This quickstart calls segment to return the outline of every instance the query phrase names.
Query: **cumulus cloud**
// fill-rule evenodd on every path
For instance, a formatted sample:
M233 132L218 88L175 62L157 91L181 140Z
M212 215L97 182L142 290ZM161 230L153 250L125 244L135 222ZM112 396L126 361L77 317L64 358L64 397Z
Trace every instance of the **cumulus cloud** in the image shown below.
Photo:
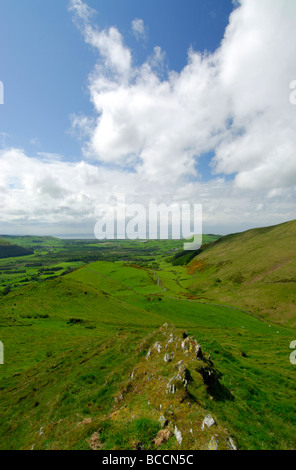
M295 159L296 138L295 127L295 110L289 102L289 84L296 74L294 45L296 38L294 25L296 7L293 1L262 0L259 6L256 0L241 0L231 16L221 46L215 53L207 55L193 50L188 51L188 63L180 73L170 72L164 80L157 72L157 63L163 61L161 48L155 48L154 54L140 67L135 66L119 32L113 28L112 34L97 30L88 20L84 22L84 34L86 41L97 45L105 62L98 65L90 76L90 96L97 112L97 121L85 153L105 162L112 162L125 167L133 166L139 174L145 174L148 180L166 180L176 181L184 176L193 175L200 156L211 150L216 153L212 163L213 173L235 175L235 186L245 189L288 187L294 186L296 166ZM134 29L140 33L145 28L141 20L136 19L133 23ZM109 76L110 62L117 74ZM118 48L122 49L120 55L112 51Z
M98 201L106 202L109 193L125 193L131 202L165 202L194 202L203 204L205 230L225 232L247 228L251 225L266 225L295 218L296 160L296 107L290 103L290 84L296 77L295 27L296 7L294 0L240 0L229 19L229 23L219 49L210 54L188 49L187 65L179 72L167 70L165 63L165 52L157 45L141 66L133 63L133 54L116 27L100 30L94 23L94 12L81 0L71 0L70 8L87 44L91 45L98 54L98 60L89 76L89 91L94 110L94 116L72 116L73 127L82 139L85 158L90 162L71 163L53 158L30 158L22 150L10 148L1 151L0 206L5 221L29 219L47 221L91 221ZM202 157L206 154L215 155L209 163L212 173L210 180L203 181ZM141 35L145 30L144 23L137 19L132 22L134 31Z
M124 44L123 38L119 31L115 27L111 27L107 30L100 31L90 23L93 16L94 11L87 6L82 0L71 0L69 6L69 10L73 12L75 22L84 35L85 41L99 51L100 55L104 62L104 68L105 72L110 71L118 74L122 79L126 74L128 77L131 67L131 52Z
M172 202L179 203L204 203L204 231L209 232L227 233L231 231L249 228L251 219L254 225L270 224L292 219L295 203L292 192L288 191L274 193L269 201L265 199L263 193L254 192L250 197L249 191L243 191L226 182L223 178L216 178L207 183L183 181L183 185L173 186L169 183L160 185L156 180L147 185L145 175L129 172L123 173L120 169L104 167L84 162L73 163L64 162L49 154L38 158L26 155L22 149L12 148L0 151L0 190L1 232L48 234L83 234L91 236L96 222L94 212L105 204L116 207L116 194L121 193L126 194L126 204L141 203L147 208L150 203L164 203L169 206Z

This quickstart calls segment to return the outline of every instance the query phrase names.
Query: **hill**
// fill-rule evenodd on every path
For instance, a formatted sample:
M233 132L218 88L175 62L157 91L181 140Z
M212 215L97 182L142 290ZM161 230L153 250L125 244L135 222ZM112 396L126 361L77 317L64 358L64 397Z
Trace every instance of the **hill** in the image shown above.
M12 244L8 241L0 238L0 259L8 258L13 257L20 257L30 255L34 254L33 253L33 251L29 249L24 248L24 247L13 244Z
M100 261L83 267L64 277L34 284L19 289L0 299L1 340L5 348L5 363L0 370L0 449L158 449L183 449L232 448L233 443L240 449L292 449L296 447L294 401L296 372L289 362L289 345L295 338L294 330L269 324L239 310L191 301L175 294L175 284L179 289L187 269L178 267L165 278L166 292L152 270L124 264ZM216 424L202 429L203 421L210 414Z
M56 247L63 246L63 240L54 237L48 236L30 236L4 235L0 235L0 240L7 242L11 244L17 245L30 250L37 247Z
M209 246L191 261L188 268L195 279L190 289L191 293L198 297L247 309L271 321L275 321L284 325L296 326L296 301L295 297L296 271L295 245L296 229L296 221L292 221L277 226L255 229L240 233L229 235L221 238Z

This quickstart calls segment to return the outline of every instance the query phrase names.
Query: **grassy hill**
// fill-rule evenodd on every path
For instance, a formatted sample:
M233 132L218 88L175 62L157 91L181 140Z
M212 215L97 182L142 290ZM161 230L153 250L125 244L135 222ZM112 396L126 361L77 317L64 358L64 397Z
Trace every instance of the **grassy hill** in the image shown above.
M153 449L205 449L216 444L213 438L217 435L219 449L230 449L230 439L241 449L292 449L296 447L294 402L296 371L289 361L290 342L296 339L294 329L266 323L239 310L196 302L175 293L193 280L184 267L173 267L158 271L127 265L122 262L112 263L99 261L79 269L64 277L35 284L19 289L0 299L0 339L5 345L5 363L0 369L0 449L7 449ZM210 413L216 424L201 431L203 420ZM197 359L195 339L201 347L203 356ZM186 349L182 348L186 330L189 338ZM182 442L177 441L176 429L181 432ZM167 353L170 359L168 363L163 360ZM161 416L166 419L162 429Z
M49 236L30 236L4 235L0 235L0 239L7 242L11 244L15 244L24 248L28 249L32 249L36 247L43 247L41 246L50 247L58 247L63 246L63 240L55 237Z
M0 259L8 258L13 257L18 257L25 256L33 254L33 250L27 249L21 246L16 245L11 243L7 240L3 239L0 238Z
M194 296L239 307L250 310L271 321L275 321L284 325L296 326L296 301L295 297L296 275L295 241L296 233L296 220L276 226L251 230L246 232L229 235L221 238L197 256L191 262L188 268L195 280L190 290Z

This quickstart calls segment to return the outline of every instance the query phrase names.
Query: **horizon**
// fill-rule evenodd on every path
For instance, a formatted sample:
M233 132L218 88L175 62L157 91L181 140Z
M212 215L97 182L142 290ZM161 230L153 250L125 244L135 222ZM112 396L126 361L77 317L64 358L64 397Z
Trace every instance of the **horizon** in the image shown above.
M55 0L47 1L27 0L26 5L3 0L0 11L5 23L0 34L5 47L1 53L1 77L4 99L0 106L0 206L1 212L0 233L47 235L58 234L63 237L90 237L96 225L95 213L104 204L112 205L116 193L124 193L131 204L189 203L202 205L204 233L229 234L282 223L296 218L295 205L296 197L296 102L295 98L296 76L295 28L296 6L294 1L261 0L260 5L254 0L211 0L207 2L189 0L185 4L177 0L131 2L124 5L118 0L106 3L96 0Z
M27 234L5 233L0 234L0 238L3 237L51 237L63 240L93 240L104 243L105 242L116 242L133 241L137 242L150 241L159 241L167 239L151 238L140 238L133 240L126 238L117 238L113 239L98 240L94 235L88 234L52 234L54 235L45 234L41 235L36 233ZM207 235L219 236L223 237L228 235L232 235L238 233L243 233L252 230L263 228L274 227L296 221L296 218L291 220L286 220L286 221L271 225L265 225L247 228L243 230L235 232L220 233L216 232L207 232L203 231L202 236ZM166 240L174 240L172 241L180 240L180 241L188 239L183 237L179 239L173 238L169 238Z

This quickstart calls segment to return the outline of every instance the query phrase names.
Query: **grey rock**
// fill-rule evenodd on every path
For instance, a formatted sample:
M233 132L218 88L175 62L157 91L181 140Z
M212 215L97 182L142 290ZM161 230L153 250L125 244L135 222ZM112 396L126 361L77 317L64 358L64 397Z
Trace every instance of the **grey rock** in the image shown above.
M216 435L212 437L210 442L208 446L208 450L218 450L219 444L218 440Z
M229 438L227 442L228 444L229 449L235 451L237 450L237 448L232 438Z
M176 426L175 425L174 433L177 441L180 446L182 444L182 440L183 440L181 432L180 432Z
M182 386L186 389L187 387L187 381L180 373L175 376L172 377L167 384L167 389L166 394L175 394L177 390L177 385L178 387L179 391Z
M168 344L169 344L173 342L174 342L175 338L173 334L170 334L170 339L169 337Z
M147 360L151 355L151 349L150 347L147 353L146 358Z
M165 354L164 358L164 362L167 363L169 363L171 360L171 358L169 354Z
M161 352L162 346L160 342L156 342L154 346L154 347L157 351L159 353Z
M168 420L166 419L164 415L161 415L159 419L160 424L163 429L168 423Z
M214 420L210 414L208 414L203 421L201 428L202 432L205 428L206 425L209 428L214 425L216 424Z
M186 368L183 361L179 361L177 365L178 369L179 372L185 374Z
M187 338L189 337L185 338L181 345L181 348L183 352L187 352L188 350L189 338Z
M201 348L201 346L197 343L196 342L196 347L195 351L197 359L203 359L203 354Z

